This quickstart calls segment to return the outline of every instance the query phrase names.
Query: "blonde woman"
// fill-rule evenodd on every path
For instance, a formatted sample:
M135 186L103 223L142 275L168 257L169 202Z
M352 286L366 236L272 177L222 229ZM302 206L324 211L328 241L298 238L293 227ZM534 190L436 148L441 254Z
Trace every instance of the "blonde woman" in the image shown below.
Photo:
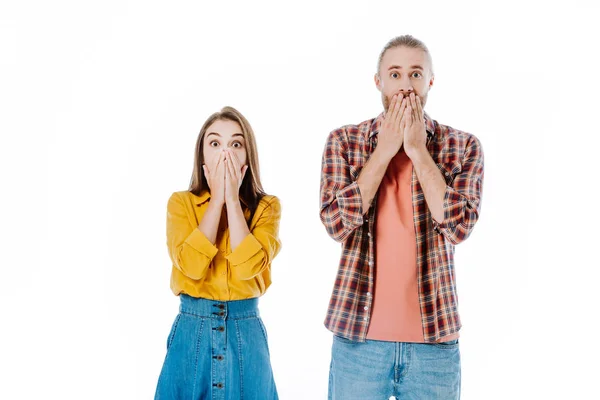
M226 107L209 117L201 129L197 140L193 175L189 191L174 192L168 201L167 220L167 246L172 263L171 290L180 297L180 309L167 340L167 352L158 383L155 399L251 399L262 400L279 399L271 369L266 330L259 316L258 299L271 284L271 262L278 253L281 245L278 235L281 210L278 198L264 193L260 179L257 152L253 130L244 116L232 107Z

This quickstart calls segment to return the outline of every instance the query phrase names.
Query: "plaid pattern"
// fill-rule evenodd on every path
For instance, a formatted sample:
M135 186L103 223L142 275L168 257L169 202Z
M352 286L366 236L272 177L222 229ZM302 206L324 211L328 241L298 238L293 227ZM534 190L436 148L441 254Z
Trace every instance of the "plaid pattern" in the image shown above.
M417 255L419 297L425 342L433 342L459 331L461 324L459 316L454 267L454 246L468 238L479 216L483 179L483 153L480 142L475 136L438 123L426 114L427 148L446 181L447 186L444 201L444 221L439 224L434 221L426 204L423 192L414 170L412 174L412 193ZM335 334L356 341L365 341L370 319L374 289L375 259L374 226L377 201L375 197L368 212L363 216L362 201L357 181L359 174L377 145L378 131L383 119L383 113L376 118L354 125L344 126L330 133L323 154L321 180L321 196L320 217L329 235L335 240L342 243L342 254L325 322L325 326Z

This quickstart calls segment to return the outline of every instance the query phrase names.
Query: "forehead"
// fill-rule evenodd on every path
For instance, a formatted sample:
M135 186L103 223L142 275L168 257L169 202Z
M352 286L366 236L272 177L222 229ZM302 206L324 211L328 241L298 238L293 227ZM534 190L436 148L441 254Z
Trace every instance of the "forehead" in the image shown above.
M208 138L208 136L214 137L214 135L209 135L212 133L218 133L221 137L225 138L229 138L236 134L243 134L242 130L240 126L237 122L229 120L217 120L209 126L206 132L205 138Z
M405 47L404 45L399 47L395 47L387 50L384 55L381 62L381 69L386 70L393 66L399 66L404 69L408 69L415 65L419 65L425 68L430 66L428 56L422 49Z

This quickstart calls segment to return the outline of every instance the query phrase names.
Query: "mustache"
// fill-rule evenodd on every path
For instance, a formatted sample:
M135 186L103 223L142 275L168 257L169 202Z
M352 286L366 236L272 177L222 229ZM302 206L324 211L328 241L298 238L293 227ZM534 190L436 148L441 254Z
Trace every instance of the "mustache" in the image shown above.
M422 99L422 96L421 96L415 92L410 92L412 93L395 93L400 99L401 97L401 99L410 97L410 94L414 94L415 97L418 97ZM390 101L393 96L393 95L389 97Z

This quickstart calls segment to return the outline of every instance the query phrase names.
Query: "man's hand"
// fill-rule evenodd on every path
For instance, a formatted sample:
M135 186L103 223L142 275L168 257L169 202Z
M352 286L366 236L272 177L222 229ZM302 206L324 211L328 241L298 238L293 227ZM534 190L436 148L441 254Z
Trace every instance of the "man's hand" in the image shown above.
M389 161L396 155L402 146L404 137L401 127L402 122L402 118L406 113L406 108L408 104L408 98L400 99L398 95L394 95L386 112L379 134L377 149L378 153L382 155L383 158Z
M427 152L426 145L427 136L423 111L420 98L413 93L411 93L407 98L407 105L404 110L401 129L404 137L404 141L405 151L409 158L414 161L414 157L423 154L423 152Z

